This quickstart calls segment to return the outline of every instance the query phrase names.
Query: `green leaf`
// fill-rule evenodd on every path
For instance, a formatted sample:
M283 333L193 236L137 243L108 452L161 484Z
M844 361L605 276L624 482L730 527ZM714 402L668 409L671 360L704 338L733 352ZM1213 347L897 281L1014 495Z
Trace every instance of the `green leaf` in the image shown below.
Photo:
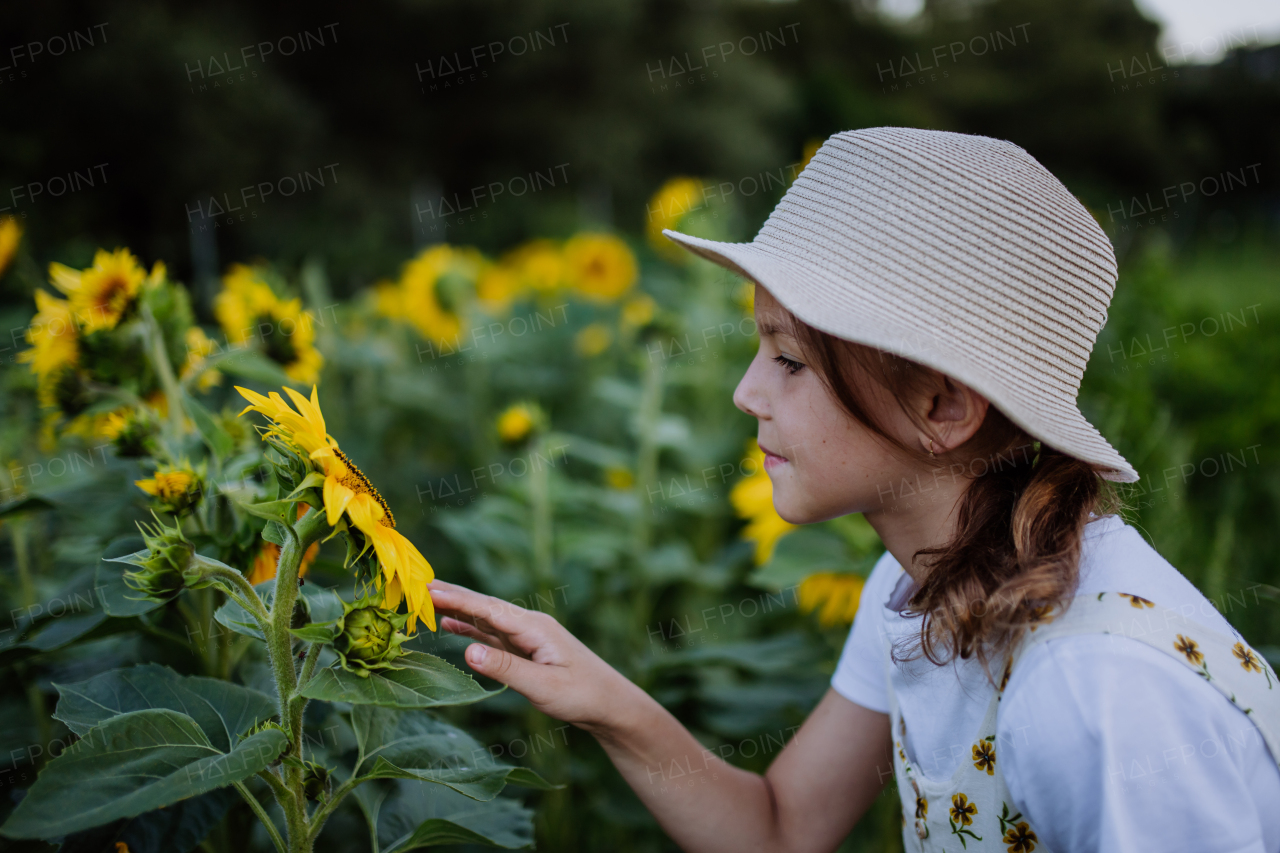
M286 544L287 535L279 522L272 520L267 523L262 532L263 539L282 547Z
M371 826L375 826L382 853L397 853L434 845L468 843L511 849L533 846L533 812L516 801L508 798L498 798L485 802L477 802L442 786L414 780L398 780L388 789L369 784L356 789L356 799Z
M189 393L184 391L182 396L184 405L205 442L219 459L225 459L235 450L234 440L214 419L208 410Z
M831 531L806 527L787 534L778 540L773 556L747 578L748 584L776 591L795 586L810 575L821 572L852 572L866 576L879 557L851 558L846 539Z
M287 744L287 737L277 729L269 729L244 740L227 753L214 748L198 723L186 715L167 709L145 709L111 717L50 762L0 830L0 834L13 838L51 839L122 818L136 816L245 779L270 765Z
M209 367L214 367L226 373L259 382L277 389L284 385L295 386L299 384L289 377L278 364L256 350L246 349L233 349L210 358L206 363Z
M362 755L361 767L373 762L365 774L374 778L405 778L442 784L473 799L487 801L497 796L508 783L546 790L557 788L532 770L496 761L488 749L464 731L435 718L425 711L401 712L370 705L356 705L352 711L352 723Z
M246 513L285 525L291 526L297 512L296 508L297 500L283 499L274 501L262 502L246 502L237 504Z
M4 518L21 513L47 510L55 507L54 503L47 499L36 495L26 495L0 505L0 518Z
M337 621L329 621L329 622L309 624L299 628L290 628L288 632L297 638L309 642L329 643L341 632Z
M221 751L228 751L237 736L259 722L275 715L278 709L275 700L260 691L212 678L180 675L166 667L155 664L145 664L134 667L112 670L85 681L66 685L54 684L60 695L54 716L80 737L110 717L144 709L165 708L183 713L193 719L201 728L212 745Z
M299 499L305 491L322 488L326 479L325 475L316 471L310 471L303 479L294 490L290 493L289 498L294 499Z
M505 690L486 691L469 676L438 657L420 652L408 652L395 660L400 669L372 673L365 678L340 668L327 668L316 673L299 691L302 696L313 699L409 709L468 704L490 697Z

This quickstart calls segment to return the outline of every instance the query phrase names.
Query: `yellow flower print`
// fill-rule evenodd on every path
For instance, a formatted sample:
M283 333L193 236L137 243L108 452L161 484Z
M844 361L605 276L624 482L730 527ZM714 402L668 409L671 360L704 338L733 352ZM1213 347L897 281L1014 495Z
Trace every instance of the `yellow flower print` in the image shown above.
M1174 645L1175 650L1183 653L1190 663L1198 665L1204 661L1204 654L1198 650L1198 645L1195 641L1181 634L1177 634L1177 639Z
M1254 652L1238 641L1233 648L1233 653L1241 662L1241 667L1247 671L1262 672L1263 670Z
M1001 694L1006 687L1011 675L1012 660L1011 659L1006 662L1006 665L998 690Z
M1233 653L1241 662L1241 667L1247 671L1263 673L1267 679L1269 689L1273 689L1269 667L1265 666L1256 653L1241 642L1237 642L1233 647Z
M1008 853L1031 853L1037 846L1038 838L1027 822L1022 821L1007 830L1003 838L1003 843L1007 844Z
M989 741L984 740L976 744L972 748L972 755L975 768L979 770L985 770L988 775L994 775L994 770L996 759L994 745Z
M1119 593L1121 596L1129 599L1132 607L1139 609L1145 608L1154 608L1154 603L1147 599L1134 595L1123 593Z
M923 819L927 817L928 805L928 801L923 797L917 795L916 802L916 806L915 817L918 819Z
M972 819L978 812L976 804L970 803L964 793L958 793L952 796L952 806L950 810L951 818L955 823L961 826L968 826L972 824Z
M964 793L958 793L952 796L952 806L950 810L950 820L951 832L960 840L962 847L967 849L966 837L981 841L981 837L976 835L972 830L964 828L970 826L978 812L977 805L970 802Z

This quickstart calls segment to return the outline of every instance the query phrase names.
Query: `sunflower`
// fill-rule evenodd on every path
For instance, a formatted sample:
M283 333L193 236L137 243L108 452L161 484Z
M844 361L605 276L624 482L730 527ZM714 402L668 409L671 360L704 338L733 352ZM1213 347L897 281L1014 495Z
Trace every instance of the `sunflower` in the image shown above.
M861 576L855 574L822 572L810 575L801 582L797 594L798 603L802 612L811 612L821 606L821 610L818 617L820 625L824 627L840 624L852 624L857 613L861 595L865 582Z
M221 382L222 375L219 370L204 367L206 359L217 350L217 344L209 338L200 326L194 325L188 328L185 335L185 342L187 350L187 356L180 372L180 377L185 383L195 377L196 386L199 391L207 391Z
M133 483L143 491L157 499L160 508L169 513L181 513L194 507L201 499L204 488L204 475L185 463L175 466L160 466L152 478L136 480Z
M646 294L641 294L626 301L622 307L619 318L620 324L624 327L641 327L653 320L656 312L656 302Z
M505 311L522 288L519 277L513 269L501 264L485 264L476 281L476 294L481 303L491 311Z
M540 292L554 291L563 283L565 276L565 259L562 251L553 241L545 239L536 239L525 243L508 253L503 259L503 265L513 270L521 285Z
M497 419L496 426L500 438L506 443L515 443L526 437L534 428L539 420L538 413L529 403L517 403L510 406L501 413Z
M265 355L280 365L288 377L300 383L315 384L324 362L323 357L314 346L314 320L310 311L304 310L300 299L281 300L267 283L262 269L234 263L223 279L223 289L215 299L214 312L230 344L243 346L260 336Z
M144 284L152 286L164 280L166 270L161 262L156 262L149 277L135 256L122 248L110 253L100 249L95 253L93 266L79 271L58 263L51 263L49 269L50 281L68 297L74 314L86 334L103 329L113 329L133 307Z
M296 412L276 391L265 397L240 385L235 388L250 403L240 414L256 410L273 422L266 435L279 437L323 474L323 503L328 523L335 527L341 522L360 531L366 540L358 560L372 543L381 570L375 580L383 595L383 607L396 611L402 598L406 599L409 633L415 632L417 619L422 616L432 631L436 630L435 612L426 586L435 577L431 566L412 543L395 529L395 520L385 501L370 481L343 452L328 434L318 400L318 390L313 386L310 400L291 388L284 388L296 407Z
M29 363L38 380L38 393L42 407L56 406L56 389L59 375L65 370L73 369L79 361L79 338L71 304L68 300L56 298L41 290L35 290L37 313L28 327L25 338L32 347L17 354L18 361Z
M16 219L11 216L0 218L0 276L8 269L16 253L21 239L23 229Z
M462 309L471 287L477 289L481 299L493 307L504 304L502 288L508 285L487 278L482 292L478 282L483 277L488 263L475 248L438 244L427 248L405 265L399 281L395 284L383 283L376 289L376 304L378 312L395 319L407 320L425 338L439 345L457 344L462 325Z
M575 336L574 341L575 349L584 356L590 358L600 354L610 345L612 336L608 327L602 323L592 323L582 328Z
M730 500L738 515L749 520L742 532L742 538L756 542L755 562L761 565L770 559L779 538L795 529L796 525L791 524L780 517L774 507L772 496L772 482L763 465L764 455L755 441L749 443L748 458L755 463L755 472L737 483L730 492Z
M564 246L564 254L567 278L573 289L589 300L600 302L611 302L623 296L636 282L638 275L636 260L627 244L617 237L609 234L582 233L570 238Z
M684 216L704 203L702 182L690 177L674 177L665 182L649 201L646 210L646 236L651 246L660 254L672 260L681 261L689 254L662 234L664 229L676 229Z

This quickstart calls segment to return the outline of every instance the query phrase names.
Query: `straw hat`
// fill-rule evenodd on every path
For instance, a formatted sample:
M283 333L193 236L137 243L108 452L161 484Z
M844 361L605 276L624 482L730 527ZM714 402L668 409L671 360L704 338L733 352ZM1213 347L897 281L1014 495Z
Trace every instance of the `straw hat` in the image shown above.
M712 241L666 229L662 233L693 252L766 287L779 302L805 323L841 338L880 348L936 369L976 390L1027 433L1064 453L1092 463L1105 480L1136 482L1140 475L1083 416L1076 403L1079 386L1118 278L1112 244L1092 216L1055 176L1018 145L985 136L897 127L881 127L837 133L826 140L793 183L753 240L747 244Z

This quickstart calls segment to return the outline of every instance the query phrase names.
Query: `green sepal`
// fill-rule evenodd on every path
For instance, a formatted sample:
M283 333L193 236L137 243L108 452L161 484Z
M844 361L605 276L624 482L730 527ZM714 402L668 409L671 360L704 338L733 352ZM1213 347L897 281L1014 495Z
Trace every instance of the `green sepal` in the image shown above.
M239 504L240 508L247 513L254 516L277 522L292 529L293 520L296 515L296 505L299 501L291 497L279 500L258 503L248 502Z

